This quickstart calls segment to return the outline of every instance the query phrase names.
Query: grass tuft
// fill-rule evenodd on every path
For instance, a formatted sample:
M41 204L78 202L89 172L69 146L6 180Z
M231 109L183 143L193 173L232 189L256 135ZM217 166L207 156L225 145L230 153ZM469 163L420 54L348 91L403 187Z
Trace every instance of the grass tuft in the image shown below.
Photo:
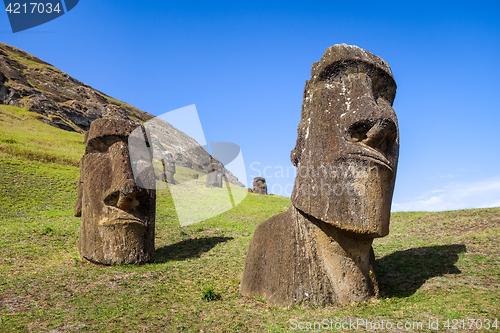
M216 293L213 286L207 286L203 289L202 294L202 300L209 302L212 301L219 300L221 299L221 295Z

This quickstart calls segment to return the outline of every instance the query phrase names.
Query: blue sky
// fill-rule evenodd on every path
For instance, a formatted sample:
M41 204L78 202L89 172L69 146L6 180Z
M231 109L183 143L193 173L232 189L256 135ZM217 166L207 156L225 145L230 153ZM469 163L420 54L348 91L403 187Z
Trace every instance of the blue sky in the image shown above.
M338 43L355 44L383 58L391 65L398 88L394 107L399 119L401 148L392 210L443 210L500 206L500 150L498 145L500 117L500 3L496 1L445 1L393 2L355 1L269 2L189 1L104 1L82 0L72 11L46 24L15 34L11 32L6 13L0 15L0 41L23 49L54 65L82 82L157 116L195 103L207 142L224 141L237 143L241 147L247 170L248 184L265 169L270 192L285 195L294 179L289 158L295 144L305 80L309 79L312 63L319 60L327 47Z

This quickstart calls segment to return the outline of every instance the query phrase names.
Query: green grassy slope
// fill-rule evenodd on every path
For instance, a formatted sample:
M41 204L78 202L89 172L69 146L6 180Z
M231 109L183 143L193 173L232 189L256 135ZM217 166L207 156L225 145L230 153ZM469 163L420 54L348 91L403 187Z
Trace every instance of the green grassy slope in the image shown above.
M383 296L369 303L316 309L299 306L289 309L271 307L261 300L242 297L238 290L248 244L258 222L287 209L289 202L288 198L250 194L239 206L212 219L185 227L179 227L171 197L167 191L158 192L156 243L157 250L153 262L145 265L119 266L102 266L89 263L79 257L76 247L80 220L72 215L78 176L77 162L83 153L83 135L59 130L34 120L25 110L0 106L0 332L35 332L81 330L100 332L290 332L294 322L319 322L325 319L336 321L367 319L373 322L392 321L395 332L397 322L423 322L423 330L416 327L406 331L428 331L428 320L439 321L439 331L443 331L446 319L463 319L467 329L471 323L468 319L500 319L500 208L432 213L420 212L392 214L390 236L375 241L379 283ZM210 289L221 296L218 300L207 302L201 298ZM191 171L178 168L179 177ZM475 321L472 329L454 331L475 331ZM361 325L357 331L366 331ZM319 332L324 330L303 330Z

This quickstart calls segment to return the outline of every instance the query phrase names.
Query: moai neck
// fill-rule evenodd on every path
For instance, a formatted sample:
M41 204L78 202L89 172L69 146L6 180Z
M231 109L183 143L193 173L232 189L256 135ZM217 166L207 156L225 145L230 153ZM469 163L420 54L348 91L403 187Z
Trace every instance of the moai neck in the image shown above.
M374 282L374 275L370 276L370 261L373 238L360 238L358 235L344 231L324 222L303 213L292 205L291 208L297 211L298 222L307 225L315 225L307 229L311 230L311 235L315 240L317 254L319 261L332 285L341 304L346 304L365 301L372 297L377 296L378 292Z

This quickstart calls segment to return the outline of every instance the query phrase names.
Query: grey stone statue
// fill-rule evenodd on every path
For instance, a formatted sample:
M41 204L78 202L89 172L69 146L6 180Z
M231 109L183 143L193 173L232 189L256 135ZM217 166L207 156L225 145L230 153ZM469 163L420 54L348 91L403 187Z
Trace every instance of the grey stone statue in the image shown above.
M134 179L129 150L129 137L132 131L141 125L130 120L99 119L92 122L90 128L85 137L86 151L80 162L80 180L78 184L78 193L74 215L81 218L80 236L78 242L78 251L85 258L93 262L110 265L141 263L149 261L154 253L154 241L156 194L154 189L155 179L151 153L147 149L136 152L134 159L140 174ZM140 140L147 141L145 134ZM144 129L140 133L146 133Z
M399 148L399 135L396 115L392 107L396 91L396 85L389 65L382 59L359 47L340 44L327 49L319 62L312 64L311 79L306 82L296 145L291 154L291 161L298 168L289 210L260 223L249 246L241 286L241 294L250 296L259 295L272 305L288 306L301 302L317 306L366 301L378 293L373 267L374 259L372 244L374 238L386 236L389 232L390 211L395 179Z
M267 195L267 186L265 178L261 177L255 177L253 183L253 193Z
M169 152L164 152L164 157L161 162L162 162L164 174L164 180L169 184L176 184L176 182L174 178L174 175L176 172L175 166L175 162L171 153Z
M222 188L223 184L224 173L223 172L223 168L222 164L218 161L214 161L214 157L211 157L211 160L209 169L209 173L207 174L206 185L207 188L214 187Z

